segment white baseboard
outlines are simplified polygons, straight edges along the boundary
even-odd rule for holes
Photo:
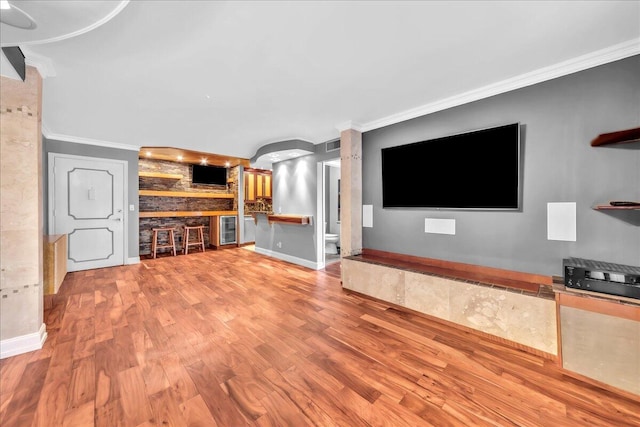
[[[47,338],[46,326],[43,322],[38,332],[12,338],[0,341],[0,359],[1,359],[41,349]]]
[[[140,263],[140,258],[139,256],[137,257],[130,257],[126,259],[125,264],[126,265],[136,264]]]
[[[322,268],[318,263],[308,260],[277,252],[269,250],[263,248],[255,247],[255,252],[258,253],[285,261],[315,270],[318,270]]]

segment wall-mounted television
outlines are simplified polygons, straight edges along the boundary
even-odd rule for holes
[[[227,185],[227,168],[215,166],[193,165],[192,168],[192,184],[218,185]]]
[[[382,149],[382,184],[383,208],[429,208],[452,209],[493,210],[520,210],[521,190],[520,123],[514,123],[505,125]]]

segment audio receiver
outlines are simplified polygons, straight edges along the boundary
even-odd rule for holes
[[[631,298],[640,299],[640,267],[630,266],[578,258],[563,259],[564,275],[564,282],[566,287],[571,288],[603,293]]]

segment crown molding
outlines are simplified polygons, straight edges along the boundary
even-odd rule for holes
[[[74,143],[97,146],[117,149],[134,151],[138,152],[140,150],[140,146],[126,144],[85,138],[53,133],[50,132],[43,123],[42,128],[42,132],[46,139],[51,140]]]
[[[340,132],[351,129],[359,132],[363,132],[364,130],[362,125],[358,123],[351,121],[347,121],[336,125],[336,129]]]
[[[640,54],[640,38],[637,38],[621,43],[549,66],[496,83],[450,97],[412,109],[363,124],[361,131],[365,132],[398,123],[443,110],[472,102],[539,83],[557,78],[635,55]]]
[[[56,77],[56,71],[52,60],[46,56],[35,53],[21,46],[20,48],[25,56],[25,64],[36,68],[43,79],[49,77]]]

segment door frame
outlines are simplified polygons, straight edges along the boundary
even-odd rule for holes
[[[316,203],[316,218],[315,225],[317,270],[325,269],[325,246],[324,242],[325,236],[324,226],[325,216],[325,165],[324,161],[318,161],[317,166],[316,174],[317,178]]]
[[[69,154],[53,152],[48,152],[47,174],[48,180],[47,193],[48,207],[47,205],[48,229],[48,234],[54,234],[54,221],[53,208],[55,205],[54,195],[55,191],[54,183],[55,171],[55,160],[58,158],[64,158],[74,160],[78,160],[97,161],[113,163],[123,165],[123,228],[123,265],[127,265],[129,257],[128,245],[129,241],[129,209],[128,190],[129,186],[128,179],[128,162],[124,160],[113,159]],[[68,258],[68,253],[64,255]]]

